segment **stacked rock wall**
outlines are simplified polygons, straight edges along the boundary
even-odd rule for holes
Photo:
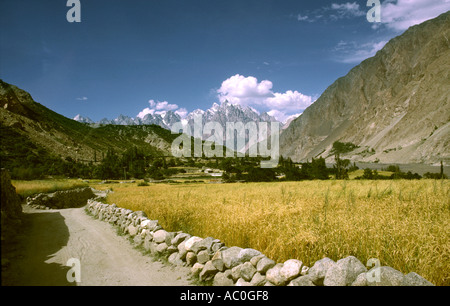
[[[86,205],[87,200],[95,197],[93,190],[89,186],[84,188],[80,188],[62,191],[57,191],[53,193],[42,193],[32,196],[28,197],[26,200],[27,204],[34,208],[43,209],[56,209],[73,208],[82,207]]]
[[[282,263],[277,263],[257,250],[235,246],[227,247],[219,240],[211,237],[203,238],[180,232],[169,232],[163,229],[156,220],[149,220],[144,212],[136,212],[113,205],[105,204],[89,199],[85,210],[96,218],[110,223],[120,228],[121,232],[131,237],[135,245],[140,246],[154,255],[166,257],[171,264],[181,266],[189,266],[193,275],[201,281],[211,281],[213,285],[218,286],[309,286],[426,286],[434,285],[413,271],[406,275],[388,266],[376,266],[369,270],[356,258],[352,256],[341,259],[336,262],[328,258],[318,260],[310,269],[299,260],[293,258]]]

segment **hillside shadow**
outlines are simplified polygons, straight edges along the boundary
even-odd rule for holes
[[[58,212],[35,212],[23,214],[23,226],[20,237],[14,242],[16,245],[8,255],[10,264],[2,273],[2,285],[11,286],[70,286],[76,284],[68,282],[66,276],[70,268],[64,265],[57,263],[47,263],[57,252],[67,245],[69,237],[69,231],[65,223],[64,217]]]

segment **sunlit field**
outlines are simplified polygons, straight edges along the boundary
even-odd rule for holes
[[[313,181],[273,183],[199,184],[151,184],[147,187],[138,187],[134,184],[113,185],[114,192],[107,197],[109,203],[134,210],[144,210],[151,219],[157,219],[167,231],[183,231],[197,236],[218,238],[228,246],[250,247],[259,250],[269,257],[279,262],[292,258],[300,259],[308,266],[326,256],[336,260],[352,255],[366,263],[369,258],[378,258],[382,265],[390,266],[405,273],[415,271],[437,285],[450,285],[450,180],[338,181]]]
[[[54,179],[48,179],[46,180],[33,180],[29,181],[21,180],[12,180],[12,185],[16,188],[16,192],[23,197],[26,197],[34,194],[41,193],[45,193],[52,192],[60,190],[64,190],[83,187],[87,187],[89,185],[77,179],[62,179],[58,180]]]

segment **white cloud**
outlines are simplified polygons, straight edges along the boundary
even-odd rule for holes
[[[222,102],[226,100],[231,103],[246,106],[261,108],[267,110],[270,115],[275,117],[278,121],[283,121],[289,116],[305,109],[313,102],[313,98],[296,91],[289,90],[284,93],[272,92],[273,83],[267,79],[260,82],[253,76],[245,77],[238,74],[224,81],[221,86],[217,91],[219,100]]]
[[[354,17],[365,16],[366,12],[360,9],[360,5],[358,3],[354,2],[351,3],[349,2],[341,4],[332,3],[331,8],[334,12],[335,11],[331,16],[332,18],[339,19],[347,17]]]
[[[77,100],[82,101],[87,101],[88,99],[88,98],[84,96],[85,97],[81,97],[75,99]]]
[[[188,112],[186,108],[181,108],[175,111],[175,113],[179,115],[181,118],[185,118],[187,116]]]
[[[350,64],[358,64],[362,61],[375,55],[377,51],[381,50],[388,41],[384,41],[377,42],[372,42],[360,44],[354,41],[349,42],[341,41],[331,50],[335,53],[335,60],[338,62]]]
[[[260,104],[264,99],[273,95],[271,90],[273,86],[272,82],[265,80],[259,82],[256,78],[251,76],[247,77],[238,74],[231,77],[224,81],[221,86],[217,91],[220,101],[224,101],[227,100],[231,103],[236,104],[246,105],[253,104]]]
[[[179,106],[175,104],[170,104],[166,101],[161,102],[159,101],[155,102],[154,100],[148,100],[150,107],[148,107],[142,110],[137,116],[139,118],[143,119],[146,115],[151,114],[151,115],[158,114],[163,114],[167,111],[175,111],[175,113],[183,114],[186,113],[187,115],[187,110],[183,108],[179,109]]]
[[[381,23],[386,25],[388,27],[397,31],[402,31],[414,25],[419,24],[427,20],[437,17],[437,16],[450,10],[450,0],[387,0],[381,4]]]
[[[309,17],[305,15],[306,16],[303,16],[300,14],[297,15],[297,20],[300,21],[305,21],[309,19]]]

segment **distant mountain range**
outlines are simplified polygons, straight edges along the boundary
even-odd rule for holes
[[[146,114],[143,118],[137,117],[133,118],[121,114],[115,119],[110,120],[106,118],[96,122],[87,117],[80,115],[75,116],[73,120],[95,126],[102,125],[148,125],[153,124],[158,125],[166,129],[170,130],[173,124],[177,122],[187,123],[192,126],[194,118],[194,115],[198,114],[202,116],[203,123],[214,121],[220,123],[224,128],[227,122],[243,122],[244,124],[251,121],[256,122],[277,122],[276,119],[265,112],[261,114],[255,109],[251,107],[244,107],[240,105],[232,104],[227,101],[225,101],[220,104],[214,103],[211,108],[206,110],[197,109],[190,113],[184,118],[172,111],[167,111],[150,114]],[[280,122],[280,128],[286,128],[294,118],[290,116],[286,122]]]

